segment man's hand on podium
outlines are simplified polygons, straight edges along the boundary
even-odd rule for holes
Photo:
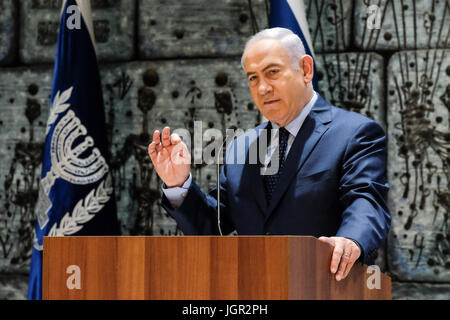
[[[336,280],[339,281],[346,278],[350,271],[352,267],[361,254],[361,250],[358,246],[354,241],[344,237],[321,237],[317,240],[328,243],[334,247],[331,262],[330,269],[331,273],[336,274]]]

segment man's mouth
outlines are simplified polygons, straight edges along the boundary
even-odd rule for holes
[[[276,100],[269,100],[264,102],[264,105],[268,105],[273,104],[281,100],[277,99],[274,99]]]

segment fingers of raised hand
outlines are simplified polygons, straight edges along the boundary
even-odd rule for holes
[[[153,145],[155,149],[154,149],[157,153],[161,151],[162,147],[160,138],[161,136],[159,130],[155,130],[153,134],[153,137],[151,145]]]
[[[174,134],[170,135],[170,128],[166,126],[163,130],[162,134],[158,131],[160,130],[155,130],[153,134],[152,143],[148,146],[148,151],[151,158],[153,153],[156,157],[155,153],[159,153],[163,148],[178,144],[182,141],[180,137],[176,134]]]
[[[160,143],[159,138],[159,131],[155,131],[153,135],[153,138],[151,143],[149,144],[148,149],[148,153],[152,160],[153,161],[155,161],[157,153],[157,147]]]
[[[162,137],[161,142],[162,140],[162,145],[163,147],[167,147],[171,145],[170,129],[169,127],[165,127],[162,132]]]
[[[173,133],[170,137],[170,140],[173,145],[177,144],[181,142],[181,137],[180,139],[179,135],[174,133],[174,135]]]
[[[171,153],[171,157],[173,164],[178,165],[186,164],[190,164],[191,158],[186,146],[184,143],[180,143],[181,139],[177,141],[176,141],[172,149]]]

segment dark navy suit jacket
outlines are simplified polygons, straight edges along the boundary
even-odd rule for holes
[[[298,133],[286,158],[282,174],[269,206],[267,206],[262,177],[259,164],[249,164],[248,151],[258,140],[261,130],[267,127],[268,121],[255,128],[252,134],[248,132],[240,136],[227,149],[227,154],[221,175],[221,229],[225,235],[236,229],[238,235],[288,235],[341,236],[356,240],[362,248],[362,260],[368,264],[373,263],[374,254],[386,237],[390,227],[391,218],[386,202],[389,187],[386,176],[386,137],[382,128],[374,121],[357,113],[350,112],[330,105],[319,95],[317,100]],[[219,234],[216,211],[216,188],[208,194],[203,193],[197,184],[193,181],[181,206],[174,210],[164,195],[161,204],[177,222],[184,235],[212,235]],[[235,164],[231,160],[243,156],[248,161],[244,164]],[[247,139],[246,148],[233,148]]]

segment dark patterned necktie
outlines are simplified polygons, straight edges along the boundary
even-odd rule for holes
[[[283,168],[285,155],[288,143],[289,133],[283,126],[279,130],[279,138],[278,159],[279,167],[277,173],[270,175],[263,175],[266,197],[268,207],[269,206],[274,190],[275,190],[281,176]],[[272,157],[276,156],[277,150],[275,150]]]

